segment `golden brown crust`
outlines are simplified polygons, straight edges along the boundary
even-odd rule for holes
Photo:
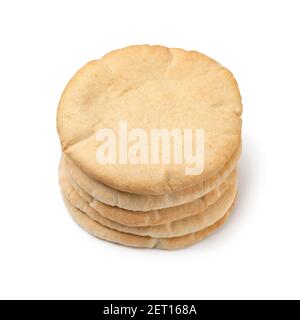
[[[193,214],[187,213],[187,217],[179,217],[177,220],[175,216],[172,221],[168,223],[151,226],[148,225],[136,227],[124,225],[105,217],[89,205],[89,203],[84,201],[68,181],[63,172],[60,172],[60,183],[64,197],[68,200],[70,204],[85,213],[92,219],[100,223],[105,226],[118,231],[137,235],[154,237],[159,238],[163,238],[176,237],[199,231],[204,228],[213,224],[223,216],[228,210],[233,202],[236,195],[236,184],[230,187],[218,200],[203,211],[199,211]],[[176,214],[176,208],[172,210]]]
[[[71,161],[67,157],[63,157],[62,164],[76,183],[93,198],[105,204],[133,211],[145,211],[162,209],[182,205],[195,200],[205,195],[222,184],[230,175],[235,169],[241,153],[241,147],[239,147],[231,158],[217,175],[206,180],[201,183],[189,188],[171,193],[162,195],[147,195],[131,194],[113,189],[92,179],[86,175]]]
[[[64,167],[64,163],[62,161],[60,171],[60,181],[65,197],[70,201],[72,205],[80,209],[85,212],[90,211],[93,216],[101,215],[103,217],[123,225],[134,227],[140,227],[160,225],[168,223],[205,212],[206,210],[224,195],[224,193],[237,184],[237,174],[235,170],[221,185],[202,197],[192,202],[177,206],[163,209],[146,211],[133,211],[107,205],[96,200],[77,185],[75,181],[70,176]],[[72,197],[75,202],[68,198],[68,193],[72,193]]]
[[[131,193],[159,195],[185,189],[216,175],[231,157],[239,145],[241,137],[241,120],[242,106],[239,92],[235,79],[229,71],[213,60],[200,53],[175,49],[170,49],[160,46],[131,46],[108,54],[99,60],[90,62],[75,75],[64,91],[58,108],[57,126],[64,152],[89,176],[115,189]],[[148,131],[153,128],[181,129],[186,128],[202,128],[205,132],[205,170],[201,175],[195,176],[184,175],[184,165],[111,165],[99,166],[95,156],[98,145],[94,135],[97,130],[105,127],[116,129],[119,120],[127,120],[131,128],[139,127]]]
[[[70,214],[73,218],[81,227],[94,236],[101,239],[120,244],[133,247],[146,248],[155,248],[172,250],[173,249],[177,249],[189,246],[200,241],[225,224],[225,223],[229,217],[234,205],[234,203],[226,214],[214,224],[204,229],[197,232],[179,237],[169,238],[153,238],[129,234],[117,231],[104,226],[88,217],[87,215],[70,205],[66,199],[64,199]]]

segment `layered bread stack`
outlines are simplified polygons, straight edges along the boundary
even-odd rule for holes
[[[74,220],[86,230],[98,238],[129,246],[168,249],[185,247],[202,239],[224,224],[232,211],[237,196],[237,165],[241,150],[241,121],[242,105],[238,86],[232,74],[218,63],[201,53],[157,46],[142,45],[129,47],[111,52],[100,59],[89,63],[77,72],[64,91],[58,108],[57,125],[62,147],[62,157],[59,170],[60,182],[65,203]],[[166,136],[153,140],[155,134],[171,133],[168,140],[163,140]],[[201,162],[191,162],[197,153],[200,149]],[[201,141],[194,136],[195,132],[201,133]],[[161,144],[155,145],[158,140]]]

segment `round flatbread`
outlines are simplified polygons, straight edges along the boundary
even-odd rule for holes
[[[124,233],[116,230],[111,229],[90,218],[84,213],[71,205],[68,200],[64,199],[69,212],[73,218],[81,227],[94,236],[101,239],[112,242],[128,246],[135,247],[167,249],[169,250],[173,249],[177,249],[189,246],[200,241],[222,226],[228,219],[233,208],[234,204],[232,206],[224,216],[214,224],[200,231],[185,236],[170,238],[153,238]]]
[[[212,59],[198,52],[155,46],[142,45],[129,47],[111,52],[100,59],[89,63],[76,73],[63,92],[59,105],[57,117],[57,126],[64,153],[88,176],[114,189],[137,194],[163,195],[198,185],[217,174],[232,157],[240,144],[241,136],[241,117],[242,109],[240,93],[236,82],[231,72]],[[204,170],[195,175],[187,175],[185,170],[188,164],[184,163],[179,164],[118,164],[99,164],[96,157],[100,142],[96,138],[101,129],[110,129],[118,135],[120,121],[126,121],[129,131],[138,128],[143,129],[147,137],[151,137],[152,129],[180,130],[189,129],[194,130],[201,129],[204,133]]]
[[[69,202],[73,206],[79,209],[91,218],[105,226],[118,231],[143,236],[148,236],[156,238],[165,238],[181,236],[199,231],[213,224],[220,219],[221,219],[231,206],[236,196],[236,185],[232,187],[218,200],[204,211],[188,217],[168,223],[154,226],[133,227],[120,224],[104,217],[97,211],[90,207],[88,203],[81,199],[71,185],[61,181],[62,192],[64,196]]]
[[[191,202],[202,197],[211,191],[219,187],[230,175],[236,168],[241,152],[241,146],[239,146],[237,150],[216,176],[210,178],[198,184],[183,190],[173,192],[162,195],[148,195],[132,194],[116,190],[109,187],[96,181],[85,174],[71,160],[64,156],[62,161],[66,163],[64,165],[74,181],[84,190],[95,199],[110,206],[116,206],[127,210],[136,211],[147,211],[167,208],[177,206]]]
[[[132,211],[110,206],[96,200],[82,189],[75,182],[65,169],[64,163],[62,160],[60,168],[60,183],[63,189],[65,188],[64,194],[73,193],[73,197],[77,198],[78,208],[85,212],[88,210],[96,210],[98,214],[108,219],[116,222],[120,224],[135,227],[157,225],[165,224],[194,215],[199,214],[207,210],[209,206],[213,204],[227,191],[232,187],[236,186],[237,182],[237,174],[235,170],[221,185],[202,197],[191,202],[179,206],[156,210],[146,211]],[[91,208],[86,208],[87,204]],[[73,202],[72,206],[76,206]]]

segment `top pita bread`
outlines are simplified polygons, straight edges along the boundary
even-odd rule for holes
[[[129,47],[111,52],[100,59],[89,63],[77,72],[65,89],[58,108],[57,125],[63,149],[66,155],[72,159],[76,165],[92,178],[115,189],[131,193],[158,195],[183,189],[199,183],[217,174],[228,161],[240,143],[242,104],[237,84],[231,73],[217,62],[198,52],[155,46],[142,45]],[[96,160],[96,150],[99,146],[94,135],[100,128],[111,128],[116,131],[120,120],[128,121],[128,128],[143,128],[149,133],[154,128],[204,129],[205,138],[205,168],[201,175],[185,175],[185,165],[99,165]]]

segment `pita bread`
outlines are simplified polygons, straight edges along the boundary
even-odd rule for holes
[[[71,186],[84,202],[99,213],[104,217],[123,225],[132,226],[146,226],[164,224],[200,213],[205,211],[208,207],[214,203],[228,190],[237,184],[237,173],[235,171],[218,187],[201,198],[189,203],[175,207],[149,211],[132,211],[106,205],[96,200],[79,187],[72,179],[64,167],[64,162],[61,162],[60,175],[61,184],[63,183]],[[81,207],[78,207],[83,211],[88,212]],[[76,206],[73,202],[72,206]]]
[[[84,229],[95,237],[108,241],[132,247],[146,248],[173,249],[177,249],[189,246],[200,241],[225,224],[225,223],[229,217],[234,205],[234,203],[226,214],[214,224],[200,231],[180,237],[168,238],[156,238],[146,237],[125,233],[106,227],[90,218],[84,213],[70,204],[68,200],[64,199],[69,212],[75,221]]]
[[[236,196],[236,185],[232,187],[217,201],[205,211],[170,223],[153,226],[135,227],[125,226],[102,216],[99,212],[90,207],[88,203],[81,199],[72,186],[61,176],[60,182],[63,194],[70,204],[85,213],[92,219],[107,227],[121,232],[134,234],[142,236],[148,236],[156,238],[165,238],[181,236],[201,230],[213,224],[221,218],[227,212]]]
[[[184,190],[157,196],[149,195],[131,194],[113,189],[96,181],[85,174],[69,159],[64,156],[62,160],[66,162],[65,166],[72,178],[80,187],[95,199],[110,206],[116,206],[127,210],[136,211],[146,211],[162,209],[177,206],[191,202],[202,197],[222,184],[236,168],[241,152],[241,145],[235,152],[232,157],[218,174],[218,175],[206,180],[199,184]]]
[[[64,153],[88,176],[114,189],[129,193],[153,195],[164,195],[196,186],[217,175],[231,158],[239,146],[241,138],[241,121],[242,105],[238,86],[231,72],[212,59],[198,52],[155,46],[142,45],[129,47],[111,52],[100,59],[89,63],[76,73],[63,92],[59,105],[57,116],[57,127]],[[203,129],[205,134],[204,157],[205,165],[202,173],[198,175],[185,175],[186,164],[174,165],[131,164],[101,165],[96,161],[96,153],[100,143],[96,141],[96,134],[100,129],[109,128],[118,133],[119,120],[128,122],[128,129],[143,128],[150,137],[152,129]],[[122,207],[134,210],[127,204]],[[148,205],[147,210],[155,208]],[[173,201],[166,206],[174,205]]]

